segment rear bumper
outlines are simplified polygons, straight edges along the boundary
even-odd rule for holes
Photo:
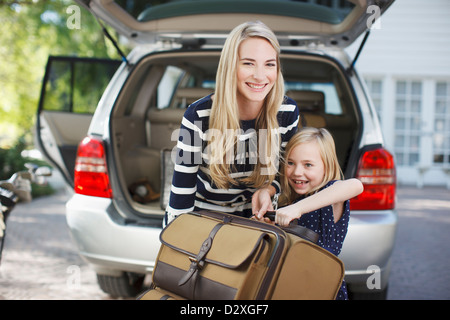
[[[382,290],[386,288],[390,272],[391,262],[391,257],[395,242],[398,220],[397,212],[394,210],[384,210],[382,211],[352,211],[349,224],[349,228],[340,257],[344,263],[346,271],[345,275],[345,279],[354,292],[370,292],[374,290]]]
[[[86,196],[75,194],[66,205],[67,222],[73,239],[77,246],[80,254],[95,270],[99,274],[118,276],[124,271],[146,274],[153,270],[160,246],[159,235],[162,228],[143,227],[118,223],[110,217],[119,216],[110,199]],[[398,218],[395,210],[388,210],[384,211],[352,211],[350,220],[349,228],[340,257],[345,265],[346,272],[345,279],[353,291],[366,292],[373,290],[368,287],[368,281],[382,290],[386,287],[389,279],[391,255],[394,247]]]
[[[110,199],[87,196],[76,194],[66,203],[66,217],[68,226],[73,239],[77,246],[80,254],[87,262],[91,264],[98,274],[117,276],[123,271],[141,273],[148,273],[153,270],[160,245],[159,236],[161,228],[144,227],[124,224],[114,220],[110,217],[119,216],[114,207]]]

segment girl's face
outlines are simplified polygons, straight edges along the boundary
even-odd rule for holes
[[[274,85],[277,78],[277,53],[270,43],[266,40],[261,38],[250,38],[245,40],[240,44],[239,51],[239,59],[237,69],[237,97],[239,106],[254,107],[261,108],[266,97]]]
[[[307,194],[322,183],[325,173],[325,168],[322,160],[317,142],[309,142],[307,143],[303,143],[296,146],[292,149],[287,159],[287,164],[285,170],[286,177],[289,184],[297,194],[302,195]]]

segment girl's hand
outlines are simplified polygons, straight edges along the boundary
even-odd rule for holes
[[[298,210],[295,210],[292,205],[278,209],[276,212],[275,221],[275,223],[283,227],[287,227],[290,223],[292,220],[300,218],[301,214]]]

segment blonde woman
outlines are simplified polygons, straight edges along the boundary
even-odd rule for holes
[[[291,138],[286,147],[286,160],[282,170],[283,174],[281,179],[283,194],[280,200],[280,205],[287,205],[276,211],[275,223],[286,227],[293,219],[298,219],[297,223],[318,233],[319,237],[317,244],[338,256],[341,250],[347,231],[350,214],[349,199],[359,195],[363,190],[362,183],[356,179],[340,180],[343,178],[336,154],[334,141],[330,133],[324,128],[304,128]],[[336,299],[348,299],[346,286],[344,281]]]
[[[216,88],[214,94],[204,97],[188,107],[182,121],[177,149],[177,156],[173,178],[169,204],[166,210],[166,223],[182,213],[204,209],[220,211],[247,217],[257,213],[263,214],[272,208],[271,197],[280,192],[280,185],[275,179],[278,169],[280,151],[296,131],[299,118],[299,112],[294,101],[284,96],[284,80],[281,73],[279,44],[273,32],[261,22],[247,22],[236,27],[227,37],[221,55],[216,77]]]

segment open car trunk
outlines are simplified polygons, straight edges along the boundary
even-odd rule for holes
[[[276,0],[175,0],[141,1],[113,0],[76,0],[98,17],[114,28],[117,32],[133,41],[146,44],[155,42],[162,39],[180,39],[184,37],[191,39],[203,38],[208,45],[210,40],[214,43],[216,37],[223,40],[232,28],[245,21],[260,20],[264,21],[277,35],[281,44],[293,45],[307,47],[313,45],[338,46],[342,48],[348,46],[366,30],[372,22],[382,14],[391,5],[394,0],[354,0],[330,1],[312,0],[308,1],[286,0],[282,1]]]
[[[181,120],[188,105],[200,98],[214,92],[215,78],[220,51],[179,52],[154,53],[145,57],[139,63],[139,68],[130,74],[116,102],[111,119],[111,137],[116,165],[121,188],[127,199],[138,213],[147,214],[162,214],[168,201],[173,167],[171,153],[177,142]],[[356,105],[345,72],[335,60],[318,55],[311,54],[283,53],[282,58],[282,65],[286,86],[286,94],[297,102],[307,126],[325,127],[331,132],[335,139],[338,157],[342,168],[347,176],[353,174],[346,171],[351,154],[357,150],[360,124]],[[156,194],[154,198],[142,197],[139,192],[147,193],[149,188]]]

